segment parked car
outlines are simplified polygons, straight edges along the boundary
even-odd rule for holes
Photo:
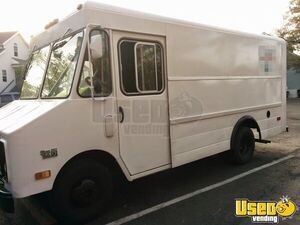
[[[19,99],[19,93],[17,92],[6,92],[8,93],[4,93],[0,95],[0,107],[2,107],[7,104],[15,100]]]

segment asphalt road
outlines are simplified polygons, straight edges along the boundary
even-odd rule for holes
[[[87,225],[105,224],[113,222],[117,224],[128,220],[125,224],[138,225],[152,225],[157,224],[166,225],[189,224],[193,225],[198,224],[218,225],[227,224],[252,224],[250,218],[235,218],[235,198],[246,198],[252,200],[272,200],[279,201],[280,197],[288,195],[300,208],[300,167],[299,163],[300,155],[300,122],[300,100],[290,100],[288,106],[288,115],[289,133],[284,133],[273,138],[272,144],[264,145],[258,143],[254,158],[251,163],[241,166],[235,166],[227,163],[222,154],[205,159],[171,170],[140,179],[131,183],[125,184],[119,187],[110,206],[102,214],[100,218]],[[43,205],[35,199],[31,198],[16,202],[16,213],[12,215],[0,212],[0,225],[9,224],[17,225],[21,224],[36,225],[51,225],[58,224],[47,212]],[[293,218],[280,222],[280,224],[300,224],[300,211],[297,211]],[[287,156],[294,156],[272,165],[270,163]]]

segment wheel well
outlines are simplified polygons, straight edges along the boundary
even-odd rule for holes
[[[89,150],[76,155],[64,164],[64,165],[60,170],[55,180],[55,182],[60,175],[61,175],[64,170],[68,168],[71,164],[84,160],[91,159],[96,161],[108,168],[114,178],[119,177],[117,178],[121,177],[126,179],[124,174],[122,170],[114,157],[110,154],[104,151],[100,150]]]
[[[235,125],[232,132],[231,139],[231,147],[232,147],[233,142],[240,127],[247,127],[256,129],[259,134],[259,140],[261,140],[262,139],[261,132],[260,128],[256,120],[251,116],[245,116],[241,118],[240,118]]]

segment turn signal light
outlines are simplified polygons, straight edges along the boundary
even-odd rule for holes
[[[35,179],[38,180],[44,179],[50,177],[51,176],[51,172],[52,171],[49,170],[45,171],[39,172],[35,174]]]

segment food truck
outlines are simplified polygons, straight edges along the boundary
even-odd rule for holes
[[[48,24],[43,32],[32,38],[30,45],[32,53],[25,71],[24,82],[19,100],[14,101],[0,109],[0,161],[1,181],[0,202],[5,211],[13,211],[13,200],[47,192],[55,215],[60,219],[78,222],[94,218],[105,208],[113,193],[115,176],[122,175],[130,181],[226,151],[233,162],[243,164],[251,161],[256,142],[269,143],[268,138],[286,130],[286,42],[276,37],[250,34],[138,12],[92,2],[79,5],[75,12],[61,21],[55,20]]]

